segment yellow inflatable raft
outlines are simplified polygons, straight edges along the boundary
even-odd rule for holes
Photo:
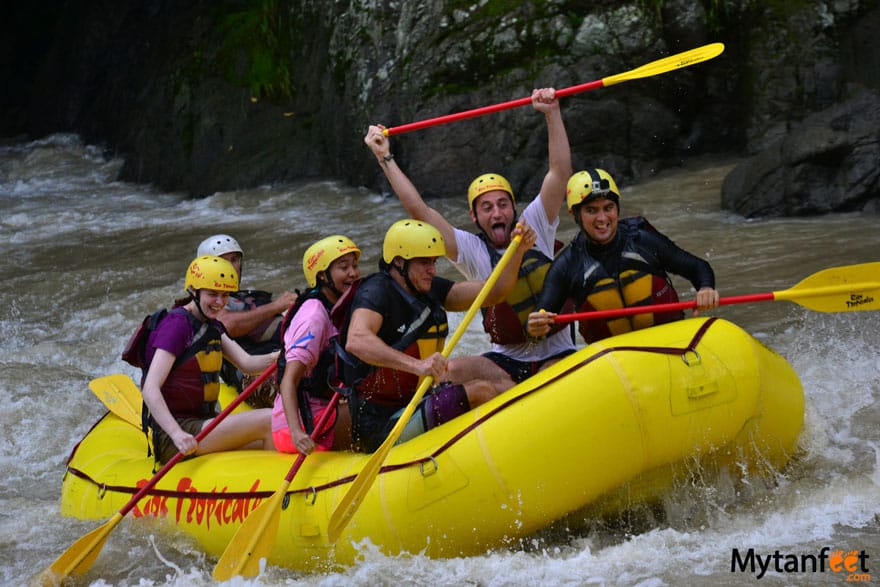
[[[736,474],[762,475],[785,464],[794,450],[803,419],[803,393],[796,374],[784,359],[733,324],[716,318],[694,318],[604,340],[589,346],[460,418],[393,448],[364,502],[334,545],[326,539],[328,520],[368,456],[346,452],[316,453],[308,457],[290,485],[270,563],[308,572],[352,564],[360,541],[367,539],[386,553],[421,552],[433,557],[468,556],[511,544],[580,509],[600,503],[622,503],[614,496],[659,495],[674,482],[677,473],[698,463],[708,466],[730,466]],[[131,512],[134,517],[159,516],[173,528],[191,535],[212,555],[219,556],[248,514],[277,489],[296,457],[264,451],[239,451],[205,456],[179,462]],[[143,433],[125,420],[108,413],[89,432],[71,453],[62,489],[61,513],[78,518],[105,519],[115,514],[154,473]]]

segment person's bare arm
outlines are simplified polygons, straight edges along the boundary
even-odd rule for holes
[[[219,314],[218,319],[224,326],[228,334],[233,338],[244,336],[266,321],[277,315],[282,314],[296,301],[297,296],[294,292],[285,291],[268,303],[249,310],[233,311],[224,308]]]
[[[315,443],[303,429],[300,423],[300,416],[299,401],[297,395],[297,389],[300,381],[307,371],[307,366],[300,361],[296,360],[287,363],[280,386],[280,393],[286,420],[294,445],[301,454],[309,454],[315,449]]]
[[[372,365],[406,372],[421,376],[430,374],[439,382],[445,372],[447,361],[439,352],[425,359],[417,359],[393,348],[385,343],[377,334],[382,324],[383,317],[376,312],[365,308],[358,308],[353,312],[349,323],[346,346],[346,350],[354,355],[364,362]]]
[[[170,411],[162,394],[161,389],[171,371],[176,358],[173,354],[163,349],[156,349],[145,379],[142,389],[142,396],[151,416],[174,443],[177,450],[185,455],[193,454],[199,447],[195,437],[182,429]]]
[[[224,333],[221,337],[221,343],[224,356],[234,364],[243,372],[247,374],[254,374],[261,373],[273,363],[278,357],[279,351],[257,355],[252,355],[248,353],[234,340]]]
[[[532,104],[535,109],[544,113],[548,132],[548,153],[549,169],[543,180],[541,188],[541,200],[548,218],[552,223],[556,220],[565,201],[567,183],[572,174],[571,151],[558,100],[552,87],[538,90],[534,90],[532,96]]]
[[[427,205],[414,185],[399,166],[394,158],[388,158],[391,153],[389,138],[384,134],[382,125],[371,125],[363,141],[371,150],[379,163],[394,192],[407,212],[412,218],[426,222],[432,225],[440,231],[444,238],[447,258],[454,261],[458,258],[454,231],[454,227],[435,209]]]

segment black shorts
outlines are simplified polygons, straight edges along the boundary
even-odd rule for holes
[[[166,463],[179,452],[171,437],[157,424],[153,428],[153,446],[156,460],[160,463]],[[176,418],[177,422],[184,431],[194,436],[200,432],[207,420],[203,418]],[[190,458],[196,455],[191,455],[183,459]]]
[[[510,375],[514,382],[519,383],[536,374],[547,360],[561,359],[575,352],[575,349],[569,349],[548,358],[537,361],[521,361],[497,352],[488,352],[483,354],[484,357],[488,358]]]
[[[151,429],[152,445],[157,462],[165,463],[179,452],[171,437],[151,417],[149,423]],[[198,417],[193,416],[175,417],[176,421],[183,430],[195,437],[201,431],[206,422],[218,414],[216,402],[205,402],[202,406],[202,416]],[[180,460],[185,460],[196,456],[192,454]]]

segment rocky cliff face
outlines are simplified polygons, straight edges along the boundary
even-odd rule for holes
[[[499,0],[406,2],[367,0],[332,2],[267,0],[234,2],[108,0],[85,4],[57,3],[45,20],[52,46],[37,60],[24,128],[34,135],[72,129],[125,155],[123,178],[199,195],[257,184],[316,176],[339,177],[353,184],[381,187],[378,169],[361,140],[368,123],[396,125],[528,96],[534,87],[566,87],[621,73],[658,58],[719,40],[728,46],[720,57],[686,69],[565,98],[562,104],[576,166],[604,166],[624,185],[698,153],[729,152],[753,155],[780,151],[780,145],[812,117],[880,86],[877,34],[880,9],[876,0],[838,0],[833,2],[681,0],[511,2]],[[542,118],[528,106],[394,137],[392,145],[400,162],[426,196],[460,196],[473,176],[491,170],[507,175],[517,191],[533,195],[546,168],[546,137]],[[829,208],[796,185],[783,184],[784,200],[799,205],[752,204],[762,199],[747,171],[773,164],[764,160],[737,170],[743,177],[725,187],[724,204],[747,215],[820,212]],[[847,184],[859,193],[848,192],[832,208],[861,209],[880,198],[877,177]],[[871,147],[838,148],[834,164],[866,169]],[[876,134],[838,132],[836,142],[877,143]],[[852,128],[861,127],[858,115],[876,116],[876,110],[852,111]],[[828,165],[828,157],[819,155],[816,165]]]

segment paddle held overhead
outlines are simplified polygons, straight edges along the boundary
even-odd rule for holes
[[[556,97],[562,97],[617,84],[627,81],[655,76],[709,60],[721,54],[725,48],[722,43],[713,43],[660,59],[623,73],[578,85],[556,90]],[[394,135],[484,115],[531,104],[531,96],[496,104],[388,128],[383,131],[387,135]]]

